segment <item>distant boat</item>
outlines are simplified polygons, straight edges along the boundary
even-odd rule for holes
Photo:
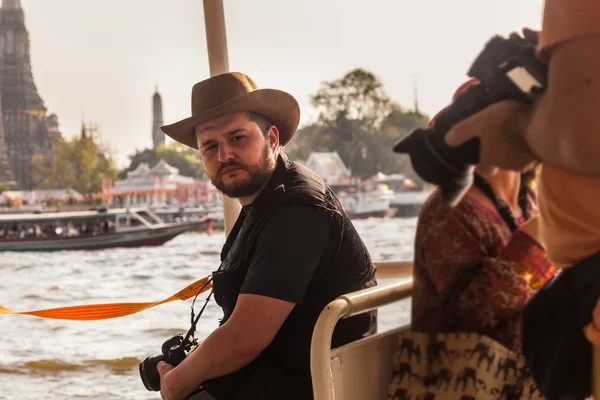
[[[0,251],[47,251],[70,250],[88,250],[118,247],[135,247],[160,245],[189,230],[193,230],[206,223],[210,216],[192,221],[166,223],[152,211],[145,208],[130,208],[126,209],[104,209],[76,212],[36,213],[0,215]]]
[[[380,173],[369,179],[378,184],[385,184],[394,192],[390,203],[390,207],[397,210],[396,217],[413,217],[418,216],[422,206],[430,194],[430,191],[417,185],[405,176],[401,174],[395,174],[387,175]]]
[[[382,218],[393,216],[397,210],[390,207],[390,203],[393,196],[393,192],[383,185],[377,185],[371,190],[366,190],[358,184],[341,184],[330,184],[331,189],[335,193],[343,208],[351,219]]]
[[[165,206],[163,207],[149,206],[151,210],[166,222],[184,222],[195,221],[205,219],[208,217],[211,219],[211,228],[214,229],[220,230],[224,228],[224,219],[223,208],[220,204],[216,205],[208,202],[204,202],[194,206]],[[207,227],[206,224],[202,224],[196,228],[200,231],[206,231]]]

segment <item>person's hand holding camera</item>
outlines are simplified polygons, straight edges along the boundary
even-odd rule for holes
[[[177,388],[177,384],[171,377],[171,372],[175,367],[163,361],[162,361],[157,364],[157,370],[160,376],[161,399],[166,400],[175,400],[179,399],[176,388]]]
[[[497,167],[510,170],[521,171],[531,167],[536,160],[535,156],[530,153],[524,141],[524,132],[527,128],[531,114],[534,110],[533,105],[521,103],[517,101],[508,100],[493,104],[481,111],[455,125],[448,133],[445,138],[446,143],[451,146],[458,146],[475,137],[480,138],[480,148],[479,161],[480,165]]]
[[[457,146],[475,137],[480,137],[480,165],[497,167],[505,169],[520,171],[527,169],[536,161],[536,157],[530,152],[525,142],[524,133],[534,112],[535,105],[509,100],[493,104],[481,111],[454,126],[448,133],[445,139],[447,144],[451,146]],[[537,44],[540,32],[525,28],[522,35],[525,39]]]

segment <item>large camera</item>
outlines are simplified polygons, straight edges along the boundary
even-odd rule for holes
[[[160,376],[157,370],[157,365],[161,360],[173,366],[178,366],[198,344],[196,338],[184,338],[183,334],[178,334],[164,342],[161,349],[163,354],[148,357],[139,364],[139,369],[141,380],[148,391],[160,391]]]
[[[473,182],[474,165],[479,163],[480,138],[474,138],[457,147],[448,146],[443,139],[452,126],[494,103],[510,99],[528,103],[534,103],[545,89],[546,85],[547,66],[537,58],[535,43],[514,33],[508,38],[497,36],[490,39],[469,70],[468,75],[479,81],[457,97],[454,102],[441,112],[432,127],[417,129],[394,146],[394,152],[409,154],[415,172],[425,181],[439,186],[444,203],[451,206],[456,205]]]

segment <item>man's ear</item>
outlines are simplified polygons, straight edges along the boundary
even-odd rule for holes
[[[279,132],[278,128],[274,125],[272,125],[269,130],[267,136],[271,148],[274,152],[279,146]]]

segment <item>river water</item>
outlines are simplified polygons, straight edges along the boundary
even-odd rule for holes
[[[138,363],[146,357],[159,353],[162,343],[174,334],[186,332],[189,327],[191,301],[186,302],[176,301],[130,316],[109,320],[84,322],[53,320],[21,315],[0,315],[0,399],[161,399],[158,393],[146,391],[138,376]],[[92,303],[154,301],[164,299],[218,267],[220,250],[225,240],[224,234],[217,232],[211,236],[203,233],[190,232],[182,235],[159,247],[102,250],[87,252],[25,253],[2,253],[0,288],[0,305],[21,311]],[[413,237],[417,219],[371,219],[353,221],[375,261],[412,259]],[[383,331],[408,322],[410,299],[380,309],[379,330]],[[211,301],[199,323],[197,337],[203,338],[216,327],[221,314],[220,309]],[[196,304],[197,311],[206,298],[202,294]]]

